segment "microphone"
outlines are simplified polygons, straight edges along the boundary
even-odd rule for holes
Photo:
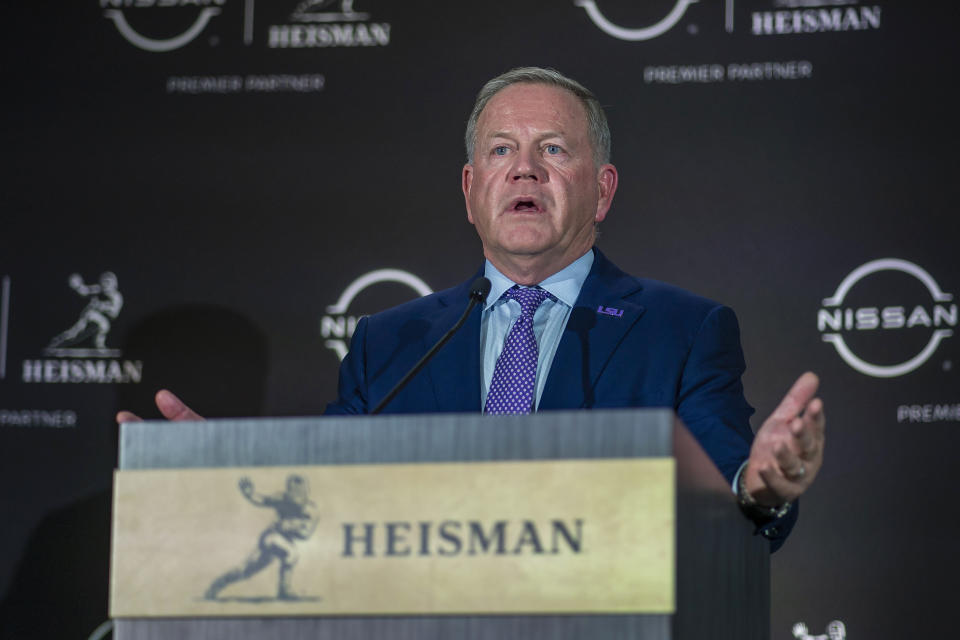
[[[481,276],[471,284],[469,292],[469,302],[461,317],[413,367],[390,391],[374,408],[369,414],[374,415],[380,413],[385,407],[409,382],[464,324],[470,313],[477,304],[481,304],[486,300],[491,288],[491,280]]]

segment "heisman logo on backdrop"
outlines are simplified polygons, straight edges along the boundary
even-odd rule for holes
[[[365,314],[357,312],[357,308],[379,310],[410,299],[410,290],[420,296],[425,296],[433,293],[430,287],[420,278],[406,271],[395,269],[382,269],[367,273],[353,281],[343,292],[336,303],[327,307],[327,314],[321,317],[320,332],[324,340],[324,346],[334,351],[342,362],[348,351],[348,341],[352,336],[358,321]],[[374,293],[379,294],[372,298]]]
[[[268,47],[273,48],[318,48],[341,47],[368,47],[387,46],[390,42],[391,24],[371,21],[369,13],[355,11],[354,0],[301,0],[289,17],[290,24],[270,26],[268,32]]]
[[[181,48],[196,39],[206,28],[211,19],[221,13],[221,8],[227,0],[100,0],[100,6],[104,11],[104,16],[113,22],[119,32],[128,42],[141,49],[152,52],[167,52]],[[154,34],[158,31],[164,33],[166,37],[158,37]],[[151,35],[144,35],[144,30]]]
[[[801,622],[796,623],[792,629],[793,636],[798,640],[846,640],[847,636],[845,624],[839,620],[834,620],[827,624],[826,634],[811,635],[805,623]]]
[[[832,296],[825,298],[817,315],[817,325],[824,341],[832,344],[842,359],[854,369],[869,376],[886,378],[904,375],[919,368],[931,358],[943,340],[951,336],[958,323],[958,310],[951,294],[944,292],[932,275],[918,265],[901,259],[886,258],[869,262],[855,269],[843,279]]]
[[[51,339],[43,353],[48,358],[23,361],[22,380],[27,383],[139,383],[142,378],[142,361],[121,360],[122,352],[107,345],[107,338],[113,322],[118,316],[123,306],[123,297],[119,290],[117,275],[109,271],[101,273],[99,280],[87,284],[79,274],[72,274],[68,279],[68,286],[86,302],[74,323]]]
[[[774,10],[756,11],[751,12],[751,34],[756,35],[778,35],[877,30],[881,27],[881,7],[877,5],[861,5],[858,0],[772,0]]]
[[[574,0],[575,5],[584,9],[592,22],[603,31],[614,38],[627,41],[645,41],[658,37],[673,28],[684,16],[688,8],[700,0],[664,0],[642,3],[629,3],[632,12],[628,17],[645,20],[645,26],[627,27],[618,24],[620,11],[614,19],[609,18],[610,6],[605,13],[598,5],[597,0]],[[638,10],[643,16],[633,16]]]

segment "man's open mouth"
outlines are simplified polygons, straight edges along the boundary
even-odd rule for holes
[[[522,198],[518,198],[514,200],[510,210],[519,212],[536,213],[542,212],[543,209],[535,199]]]

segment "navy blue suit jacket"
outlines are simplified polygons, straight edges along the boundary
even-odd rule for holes
[[[745,368],[736,317],[731,309],[662,282],[628,276],[595,249],[595,260],[563,333],[538,406],[538,411],[627,407],[670,407],[677,413],[730,483],[743,461],[747,459],[753,437],[749,419],[753,411],[744,398],[741,376]],[[339,399],[327,407],[327,414],[366,414],[457,320],[466,306],[471,281],[359,320],[348,353],[340,368]],[[460,331],[383,411],[387,413],[479,412],[481,408],[480,309],[478,305]],[[796,507],[785,518],[760,528],[777,549],[796,520]],[[615,308],[618,315],[598,312],[598,308]]]

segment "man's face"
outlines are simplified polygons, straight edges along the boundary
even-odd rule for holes
[[[584,107],[576,96],[560,88],[537,84],[514,84],[500,91],[489,101],[479,117],[473,161],[464,167],[462,177],[468,220],[475,226],[483,244],[485,256],[509,277],[519,272],[537,273],[540,279],[558,271],[584,254],[594,243],[594,224],[603,220],[610,206],[617,182],[616,170],[611,164],[595,167]]]

